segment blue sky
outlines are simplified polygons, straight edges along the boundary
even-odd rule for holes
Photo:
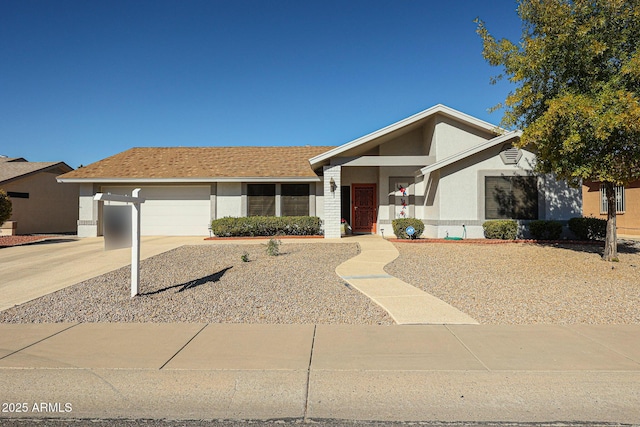
[[[498,125],[503,112],[488,113],[488,109],[503,100],[511,88],[506,82],[490,86],[490,78],[501,70],[487,66],[481,54],[481,43],[473,19],[480,16],[495,36],[518,40],[521,27],[514,0],[462,0],[447,2],[426,0],[216,1],[112,0],[92,1],[0,0],[0,154],[36,161],[63,161],[76,168],[137,146],[340,145],[439,103]]]

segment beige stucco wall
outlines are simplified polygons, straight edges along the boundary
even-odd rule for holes
[[[492,175],[511,175],[515,171],[531,170],[526,160],[531,158],[531,153],[525,153],[517,165],[505,165],[499,157],[501,145],[462,160],[442,169],[438,187],[440,194],[440,219],[455,220],[484,220],[484,211],[480,205],[480,186],[484,184],[484,180],[479,179],[479,171],[490,171]]]
[[[77,225],[79,200],[78,202],[79,188],[78,184],[59,184],[56,180],[57,173],[41,172],[2,185],[5,191],[29,193],[29,198],[12,198],[12,221],[17,221],[17,234],[50,233],[75,233]]]
[[[438,116],[436,119],[432,145],[433,147],[431,155],[435,154],[438,162],[450,156],[458,153],[464,150],[475,146],[496,136],[491,133],[477,130],[477,129],[448,118],[444,116]]]
[[[243,216],[242,207],[242,184],[234,182],[230,183],[221,182],[217,184],[217,198],[216,196],[217,206],[216,212],[217,218],[230,217],[238,217]]]
[[[383,144],[379,147],[379,155],[384,156],[394,156],[427,155],[426,148],[424,141],[424,132],[422,127],[421,127],[400,136],[390,141]]]
[[[618,234],[625,235],[640,236],[640,181],[636,181],[625,187],[625,199],[626,209],[624,213],[617,213],[616,218],[617,230]],[[590,216],[607,220],[607,214],[600,214],[600,183],[587,182],[582,185],[583,211],[583,216]]]
[[[342,167],[341,185],[345,186],[355,184],[378,183],[378,167]]]

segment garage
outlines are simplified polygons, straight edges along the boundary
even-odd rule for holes
[[[209,234],[208,228],[211,220],[210,193],[210,186],[141,186],[140,197],[147,199],[141,206],[141,234],[147,236],[151,235],[174,236],[205,236]],[[129,186],[107,186],[100,190],[105,193],[129,195],[135,187]]]

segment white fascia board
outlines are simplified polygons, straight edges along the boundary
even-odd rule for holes
[[[431,165],[425,167],[420,170],[421,175],[426,175],[436,170],[438,170],[451,164],[474,155],[485,150],[506,142],[512,139],[521,137],[523,131],[516,130],[494,138],[490,140],[460,152],[438,161]]]
[[[472,126],[489,132],[500,133],[506,131],[499,127],[469,115],[440,104],[432,107],[364,136],[337,147],[333,149],[314,157],[309,160],[312,167],[317,164],[351,149],[370,141],[388,134],[438,113],[445,115]]]
[[[343,157],[345,158],[336,157],[331,159],[331,165],[350,166],[423,166],[434,162],[435,156],[362,156],[358,157]]]
[[[102,193],[97,193],[94,197],[94,201],[114,201],[118,202],[139,203],[144,203],[147,199],[140,197],[135,197],[123,195],[108,194]]]
[[[277,182],[321,182],[321,177],[227,177],[223,178],[160,178],[156,179],[146,178],[138,178],[134,179],[128,178],[68,178],[56,179],[60,183],[89,183],[112,184],[124,183],[135,184],[169,184],[200,183],[229,182],[266,182],[270,183]]]

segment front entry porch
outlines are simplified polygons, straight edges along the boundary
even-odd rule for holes
[[[414,166],[370,166],[346,167],[342,165],[324,166],[323,180],[324,184],[323,209],[323,221],[325,238],[339,238],[341,234],[341,225],[342,219],[351,226],[351,231],[356,234],[381,234],[388,235],[392,232],[391,221],[396,218],[415,217],[415,189],[416,177],[411,175],[416,171]]]

